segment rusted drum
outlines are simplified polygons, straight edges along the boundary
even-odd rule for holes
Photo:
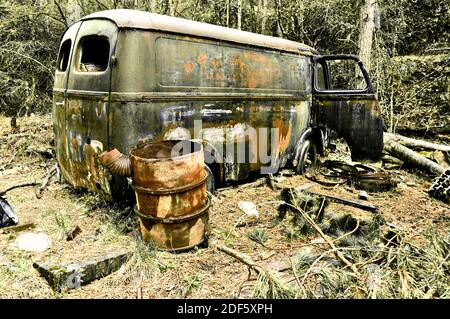
[[[142,236],[145,241],[152,240],[160,248],[170,250],[181,250],[188,249],[200,244],[204,241],[208,220],[208,211],[210,203],[206,190],[207,173],[205,168],[202,144],[186,140],[172,140],[147,143],[132,150],[130,158],[133,184],[132,185],[136,195],[136,212],[139,216]]]

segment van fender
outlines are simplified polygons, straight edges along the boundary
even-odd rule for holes
[[[292,163],[295,168],[297,166],[299,161],[303,154],[301,154],[302,146],[306,140],[311,139],[312,139],[314,143],[315,143],[319,154],[323,155],[324,151],[324,147],[322,139],[322,134],[320,129],[318,128],[312,128],[310,127],[304,132],[296,143],[294,157]]]

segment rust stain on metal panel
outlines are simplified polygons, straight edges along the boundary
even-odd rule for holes
[[[194,65],[192,62],[189,62],[184,64],[184,69],[185,75],[189,75],[193,70],[195,66]]]
[[[316,101],[316,106],[313,113],[314,123],[318,125],[326,126],[332,129],[345,139],[350,148],[353,160],[379,160],[383,147],[383,126],[379,106],[377,100],[368,100],[361,96],[361,99],[356,99],[336,101],[329,100],[321,101]]]
[[[207,60],[208,62],[208,56],[204,54],[201,54],[198,56],[197,63],[201,65],[202,64],[204,64]]]
[[[103,169],[99,162],[97,157],[99,153],[103,151],[104,144],[107,143],[107,138],[106,125],[102,124],[106,122],[107,114],[106,102],[102,99],[98,100],[85,100],[77,98],[69,98],[67,102],[67,106],[64,119],[63,111],[56,112],[55,117],[57,122],[56,133],[56,150],[58,161],[62,174],[68,183],[76,188],[84,188],[101,193],[110,194],[109,174]]]

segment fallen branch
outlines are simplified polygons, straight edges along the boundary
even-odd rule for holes
[[[383,155],[381,159],[384,163],[389,163],[399,165],[403,165],[404,163],[404,162],[397,158],[389,155]]]
[[[437,174],[442,174],[445,170],[445,168],[408,148],[394,141],[395,140],[385,139],[384,144],[384,148],[387,152],[396,157],[402,160],[406,163],[412,164],[417,167],[424,170]]]
[[[442,140],[450,142],[450,136],[446,135],[438,134],[437,137],[438,138]]]
[[[7,192],[17,188],[32,186],[35,186],[39,184],[38,182],[27,182],[25,183],[17,184],[5,189],[6,190],[0,191],[0,196],[2,196],[6,194]]]
[[[398,143],[411,148],[422,148],[426,149],[437,150],[445,152],[450,152],[450,146],[447,145],[437,144],[421,140],[406,137],[401,135],[388,133],[384,133],[384,138],[387,140],[392,140]]]
[[[302,216],[316,231],[325,241],[331,248],[336,257],[346,266],[350,268],[355,275],[359,276],[360,274],[358,270],[355,265],[352,264],[337,248],[331,240],[324,234],[320,228],[311,218],[307,213],[297,206],[296,205],[292,205]],[[292,192],[291,195],[292,197]]]
[[[333,196],[331,195],[327,195],[311,191],[303,190],[306,194],[319,196],[325,198],[326,198],[333,202],[347,205],[365,210],[374,212],[378,211],[378,207],[374,205],[361,202],[362,201],[356,201],[342,198]]]
[[[33,223],[29,223],[21,225],[16,225],[2,228],[0,231],[1,234],[5,234],[17,232],[23,231],[23,230],[31,228],[35,228],[35,224]]]
[[[6,165],[4,165],[1,169],[0,167],[0,171],[6,170],[10,164],[14,161],[15,158],[18,153],[18,151],[16,151]]]
[[[443,126],[440,127],[416,128],[408,127],[398,127],[397,126],[396,131],[407,135],[415,135],[428,136],[433,137],[439,134],[450,134],[450,128]]]
[[[297,297],[297,292],[293,290],[288,286],[280,280],[276,274],[255,263],[250,257],[233,249],[226,246],[213,241],[209,241],[209,246],[225,253],[243,263],[253,270],[259,275],[258,279],[268,285],[269,285],[268,292],[270,294],[264,297],[269,298],[280,297],[283,298],[293,298]]]
[[[44,180],[41,185],[36,192],[36,197],[39,199],[41,199],[44,191],[47,187],[50,181],[51,177],[55,175],[58,169],[58,167],[56,164],[55,166],[46,176]]]
[[[267,272],[264,268],[258,265],[248,256],[233,249],[226,246],[213,241],[209,242],[209,246],[223,252],[236,259],[253,269],[259,274]]]

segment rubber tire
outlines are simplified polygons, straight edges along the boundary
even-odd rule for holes
[[[310,139],[309,139],[305,141],[301,147],[300,157],[298,161],[298,163],[296,167],[296,172],[301,175],[302,175],[310,171],[316,167],[317,163],[317,147],[314,142]],[[311,163],[309,167],[306,167],[306,162],[308,158],[308,155],[311,155],[312,157]]]
[[[208,174],[208,176],[206,182],[206,188],[209,193],[214,194],[216,190],[216,186],[214,174],[212,172],[209,166],[205,164],[205,169]]]

